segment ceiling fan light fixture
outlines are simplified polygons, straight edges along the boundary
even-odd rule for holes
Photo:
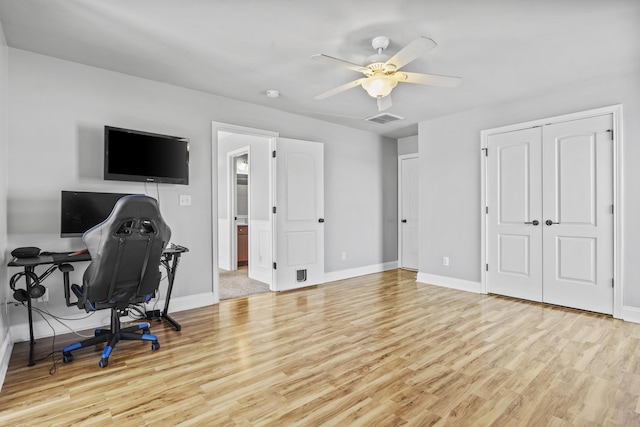
[[[398,82],[393,77],[382,74],[378,74],[370,77],[362,83],[362,86],[367,92],[370,96],[375,98],[388,96],[391,92]]]

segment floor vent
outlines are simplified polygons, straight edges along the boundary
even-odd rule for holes
[[[385,124],[391,122],[400,120],[404,120],[404,117],[399,116],[387,113],[380,113],[382,114],[375,115],[364,119],[364,120],[381,124]]]

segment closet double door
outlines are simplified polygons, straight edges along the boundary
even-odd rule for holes
[[[488,292],[609,314],[613,311],[613,151],[612,115],[599,116],[491,135],[487,139],[487,288]]]

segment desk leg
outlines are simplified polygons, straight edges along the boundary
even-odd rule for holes
[[[30,336],[30,340],[29,357],[28,366],[32,366],[35,365],[34,356],[34,349],[35,343],[33,327],[32,302],[29,291],[32,285],[31,279],[29,275],[25,275],[27,286],[27,297],[28,319]],[[25,270],[29,272],[34,272],[34,267],[25,267]]]
[[[168,254],[165,260],[162,261],[162,264],[165,268],[167,272],[168,287],[167,294],[163,311],[155,310],[152,312],[147,314],[147,318],[150,319],[157,318],[164,319],[172,325],[177,331],[181,331],[181,325],[168,314],[169,305],[177,267],[180,256],[180,252],[175,254]]]

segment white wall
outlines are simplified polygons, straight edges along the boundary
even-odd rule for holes
[[[623,305],[640,309],[640,285],[636,278],[640,276],[640,264],[636,259],[640,251],[640,225],[635,219],[640,217],[640,193],[636,188],[640,178],[640,119],[640,72],[626,75],[613,75],[609,78],[592,81],[504,104],[479,109],[419,123],[420,176],[420,273],[476,283],[481,281],[480,214],[480,131],[487,129],[617,104],[623,104],[623,176],[622,203],[624,243],[622,257],[623,277],[617,280],[624,286]],[[442,266],[442,256],[450,257],[450,267]]]
[[[172,228],[172,241],[190,248],[180,264],[173,296],[177,298],[212,293],[211,120],[279,132],[281,136],[323,142],[325,146],[326,232],[326,272],[332,272],[374,265],[397,260],[397,150],[395,141],[374,134],[182,88],[150,81],[15,49],[9,49],[9,132],[8,247],[35,245],[48,250],[69,250],[83,247],[80,239],[59,239],[59,199],[61,190],[75,190],[156,193],[155,186],[136,183],[102,180],[102,134],[104,124],[190,138],[190,186],[158,185],[163,215]],[[51,310],[66,315],[76,309],[63,307],[62,290],[57,275],[49,279]],[[22,327],[26,319],[24,309],[12,309],[12,324]],[[191,194],[193,206],[180,208],[178,201],[179,194]],[[78,264],[73,280],[79,282],[83,268]],[[348,253],[347,261],[340,258],[341,250]]]
[[[8,90],[8,51],[3,30],[0,23],[0,389],[4,378],[12,346],[9,335],[9,318],[6,314],[4,302],[10,295],[7,277],[7,202],[7,197],[8,176],[7,172],[8,160]]]
[[[419,138],[417,134],[413,136],[405,137],[398,139],[398,155],[414,154],[418,153],[419,149]]]

